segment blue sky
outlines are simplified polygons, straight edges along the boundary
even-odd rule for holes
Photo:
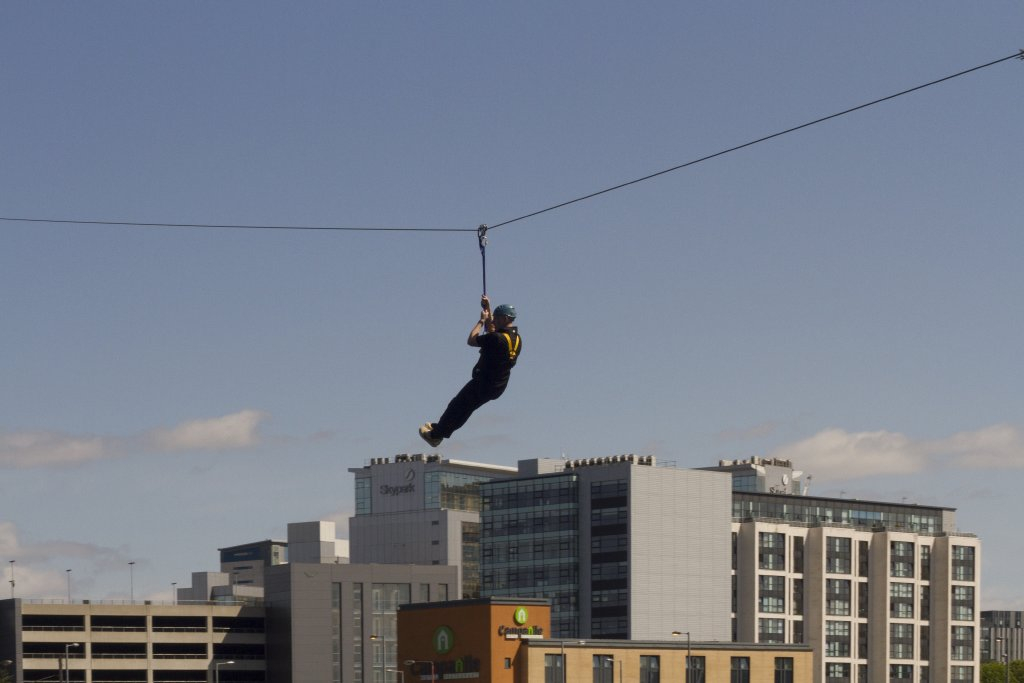
[[[3,3],[0,16],[0,217],[187,223],[468,229],[504,221],[1017,52],[1024,15],[1021,3],[745,2],[133,3]],[[647,453],[683,468],[748,456],[790,457],[813,477],[814,494],[956,506],[960,528],[983,538],[983,609],[1024,609],[1016,568],[1024,559],[1016,529],[1024,454],[1020,307],[1024,64],[1013,60],[884,104],[581,203],[491,231],[487,254],[488,292],[518,307],[525,348],[508,390],[438,450],[449,457],[512,465],[519,458]],[[69,567],[75,600],[135,597],[168,598],[171,584],[217,566],[216,548],[285,534],[287,522],[334,518],[344,536],[352,504],[351,468],[375,458],[425,450],[415,428],[437,417],[476,361],[464,340],[477,315],[481,263],[474,233],[262,231],[67,225],[0,221],[0,314],[3,318],[0,410],[0,560],[15,560],[18,596],[64,598]]]

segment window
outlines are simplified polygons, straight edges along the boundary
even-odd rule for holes
[[[950,668],[951,676],[951,680],[956,681],[974,681],[974,666],[953,666]]]
[[[849,616],[851,608],[851,581],[842,579],[826,579],[826,614],[833,616]]]
[[[915,561],[914,548],[914,543],[910,542],[896,541],[890,541],[890,573],[891,577],[910,578],[914,577],[914,565]]]
[[[660,683],[660,660],[659,656],[645,655],[640,655],[640,683]]]
[[[730,683],[750,683],[750,661],[748,657],[731,657]]]
[[[794,660],[790,657],[775,657],[775,672],[774,683],[793,683],[794,677],[793,671],[794,669]]]
[[[686,676],[685,683],[705,683],[706,679],[705,672],[705,656],[688,656],[686,659]]]
[[[592,659],[593,665],[593,683],[614,683],[614,659],[612,655],[600,654],[595,654]]]
[[[846,621],[832,621],[826,621],[826,638],[825,657],[850,657],[850,623]]]
[[[890,587],[890,617],[896,618],[907,619],[913,618],[914,596],[914,585],[910,583],[901,583],[893,582]]]
[[[961,546],[953,545],[952,576],[953,580],[962,581],[974,581],[975,571],[974,572],[975,549],[971,546]]]
[[[785,643],[785,621],[782,619],[775,619],[761,618],[759,621],[759,633],[758,642],[765,643]]]
[[[785,609],[785,577],[772,575],[759,575],[759,608],[761,612],[774,613],[784,613]]]
[[[920,578],[923,580],[931,580],[931,546],[921,545],[920,548]]]
[[[826,537],[826,571],[831,573],[850,574],[852,562],[851,539],[842,537]]]
[[[850,683],[850,664],[844,663],[830,662],[826,664],[826,683]]]
[[[951,626],[951,659],[958,661],[968,661],[974,659],[974,628],[971,626]]]
[[[785,535],[780,533],[759,532],[759,565],[760,569],[781,570],[785,569]]]
[[[545,654],[545,676],[544,683],[565,683],[562,654]]]
[[[355,512],[357,516],[370,514],[372,511],[372,495],[371,488],[372,482],[369,477],[361,477],[356,479],[355,484]]]
[[[952,588],[952,619],[959,621],[974,621],[974,586],[966,586],[954,585]]]
[[[890,657],[894,659],[913,659],[914,655],[914,625],[903,623],[890,623]]]
[[[889,680],[894,682],[897,681],[913,681],[913,666],[904,664],[890,664],[890,675]]]

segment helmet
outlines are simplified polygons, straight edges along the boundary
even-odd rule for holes
[[[514,306],[503,304],[495,307],[493,314],[496,316],[504,316],[510,319],[514,320],[516,317],[516,311]]]

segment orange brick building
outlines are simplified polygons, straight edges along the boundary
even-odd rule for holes
[[[550,606],[547,600],[530,598],[485,598],[473,600],[403,605],[398,610],[398,665],[403,683],[428,683],[432,681],[468,681],[472,683],[719,683],[810,683],[813,679],[813,653],[807,645],[783,645],[692,642],[666,634],[665,641],[579,640],[549,639]],[[693,665],[688,682],[686,669],[688,655]]]

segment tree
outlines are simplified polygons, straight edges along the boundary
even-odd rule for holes
[[[984,662],[981,667],[981,683],[1006,683],[1006,669],[1003,662]],[[1009,683],[1024,683],[1024,660],[1015,660],[1010,663],[1010,672]]]
[[[1000,662],[984,662],[981,666],[981,675],[980,679],[981,683],[1005,683],[1005,670],[1004,665]]]

